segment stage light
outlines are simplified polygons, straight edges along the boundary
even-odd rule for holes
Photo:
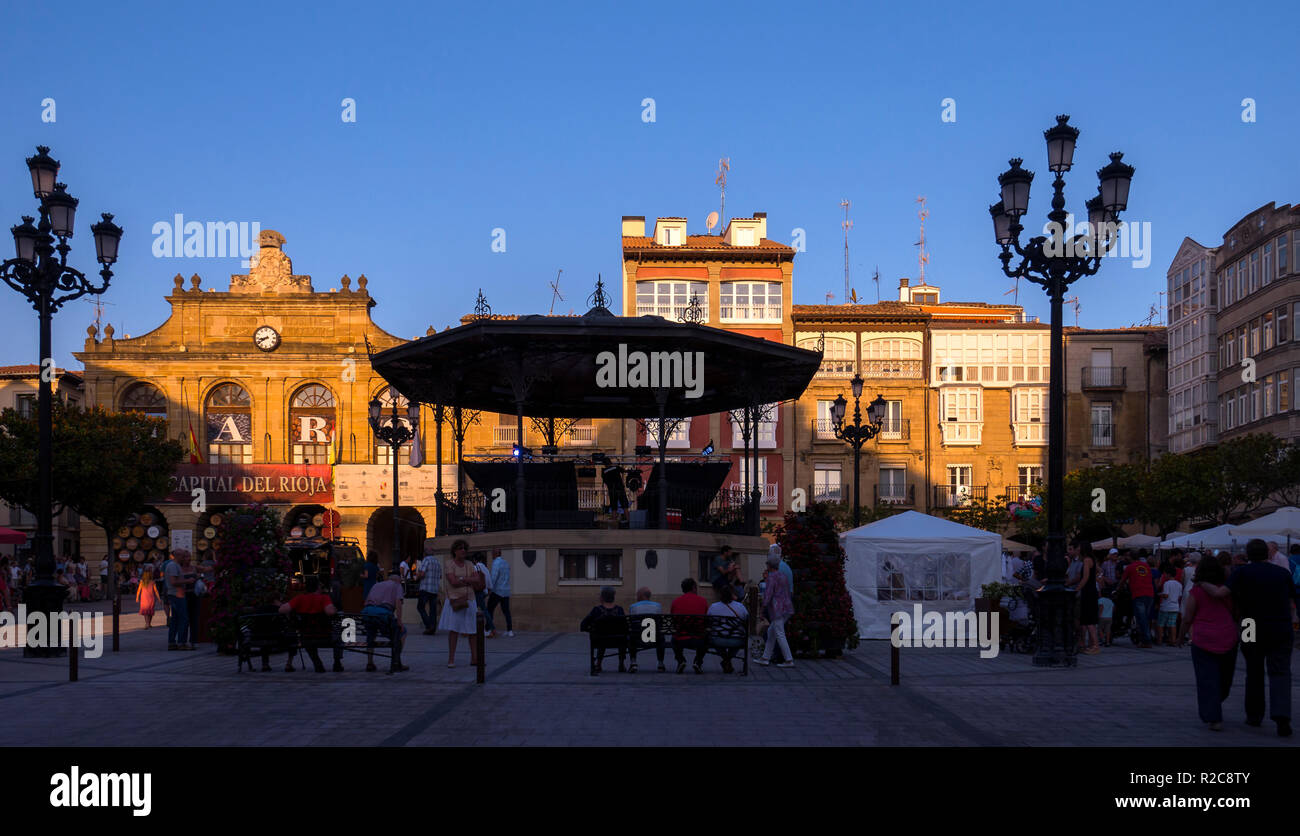
[[[637,445],[634,449],[635,455],[639,457],[650,456],[652,452],[652,448],[647,445]]]

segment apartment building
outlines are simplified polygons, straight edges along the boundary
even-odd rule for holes
[[[1065,328],[1066,434],[1067,471],[1083,467],[1146,462],[1169,449],[1169,418],[1167,329],[1161,325],[1110,329]]]
[[[1217,248],[1206,247],[1190,238],[1185,238],[1167,272],[1168,326],[1168,392],[1169,404],[1168,437],[1170,452],[1187,452],[1213,445],[1217,440],[1220,414],[1217,407],[1219,359],[1216,349],[1218,289],[1215,279]]]

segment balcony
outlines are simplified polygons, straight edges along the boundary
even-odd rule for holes
[[[814,502],[838,502],[843,501],[850,494],[843,486],[837,485],[815,485],[810,487],[810,494]]]
[[[672,509],[665,525],[659,525],[656,507],[642,507],[617,515],[611,514],[611,498],[604,488],[552,488],[531,486],[525,489],[525,529],[571,529],[576,530],[609,529],[669,528],[693,531],[736,534],[747,533],[745,498],[735,491],[675,491],[673,496],[683,507]],[[440,527],[444,534],[457,535],[518,530],[517,493],[512,490],[507,491],[503,510],[476,488],[460,492],[446,492],[438,507]]]
[[[721,304],[720,309],[720,320],[727,323],[750,322],[764,322],[777,323],[781,322],[783,313],[781,305],[733,305]]]
[[[516,443],[518,439],[517,430],[517,426],[498,426],[493,427],[493,446],[510,446]]]
[[[972,446],[981,444],[982,428],[982,422],[940,421],[942,444],[954,446]]]
[[[1090,446],[1096,448],[1111,448],[1115,447],[1115,425],[1112,423],[1095,423],[1091,425],[1091,442]]]
[[[1020,485],[1010,485],[1005,488],[1005,495],[1008,503],[1018,503],[1026,501],[1033,497],[1037,496],[1042,497],[1044,490],[1041,485],[1026,486]]]
[[[933,507],[942,509],[964,507],[976,500],[987,500],[987,486],[955,485],[936,485],[934,488]]]
[[[1086,390],[1124,390],[1126,386],[1126,367],[1097,367],[1089,366],[1082,369],[1082,388]]]
[[[779,504],[778,485],[775,483],[767,483],[763,485],[763,491],[760,503],[761,507],[777,507]],[[728,487],[732,493],[744,493],[744,485],[740,482],[731,482]]]
[[[570,446],[590,446],[595,442],[596,434],[596,427],[589,425],[578,425],[570,428],[566,434],[563,443]]]
[[[873,486],[873,500],[875,504],[910,506],[915,506],[915,485],[897,486],[883,486],[878,484]]]
[[[885,420],[882,424],[881,430],[876,440],[880,442],[905,441],[910,440],[910,419],[893,418]]]
[[[812,420],[812,428],[814,440],[821,441],[838,441],[834,434],[833,421],[829,418],[818,418]]]
[[[658,316],[674,322],[680,321],[687,308],[687,304],[669,304],[637,303],[637,316]],[[709,314],[706,296],[701,296],[699,300],[703,317],[701,322],[709,322]]]
[[[922,379],[923,364],[921,360],[899,360],[869,359],[862,362],[862,374],[864,378],[891,379]]]
[[[1017,422],[1012,424],[1013,434],[1013,443],[1017,446],[1044,446],[1048,444],[1048,424],[1037,421]]]

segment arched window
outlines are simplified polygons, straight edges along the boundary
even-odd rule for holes
[[[241,385],[226,382],[214,388],[209,394],[205,403],[205,421],[209,463],[253,463],[253,452],[251,414],[251,401],[247,392]]]
[[[335,399],[330,390],[319,384],[310,384],[297,390],[291,400],[289,414],[289,431],[292,450],[292,462],[296,464],[330,464],[330,449],[335,440]]]
[[[387,426],[392,423],[393,391],[392,387],[385,387],[376,396],[381,404],[381,426]],[[392,447],[371,434],[375,445],[375,460],[378,465],[391,465],[392,457]],[[400,424],[409,428],[410,423],[406,417],[409,401],[398,392],[396,402]],[[398,458],[399,464],[409,464],[410,448],[410,442],[401,445],[398,449]]]
[[[855,373],[855,346],[851,340],[836,338],[826,338],[824,342],[823,359],[817,376],[837,376],[850,377]],[[804,339],[799,342],[798,347],[814,351],[818,350],[818,339]]]
[[[121,401],[120,412],[138,413],[149,417],[160,418],[165,420],[168,416],[166,399],[158,388],[150,383],[141,381],[133,384],[126,390]]]

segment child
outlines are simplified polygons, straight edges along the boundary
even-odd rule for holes
[[[1099,640],[1102,645],[1107,646],[1111,646],[1111,631],[1114,603],[1109,594],[1099,598]]]
[[[135,591],[135,597],[139,605],[139,614],[144,617],[146,629],[151,628],[158,597],[151,571],[146,570]]]
[[[1172,570],[1161,574],[1164,579],[1161,589],[1157,628],[1165,628],[1165,645],[1182,647],[1177,635],[1177,625],[1183,591],[1183,585],[1174,575]],[[1156,635],[1159,644],[1159,629]]]

